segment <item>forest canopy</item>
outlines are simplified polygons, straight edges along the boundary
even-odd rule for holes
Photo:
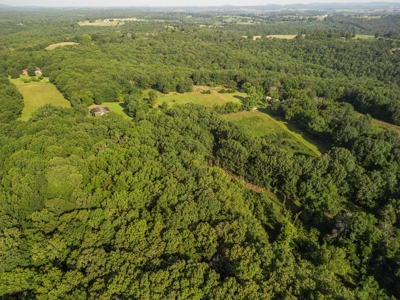
[[[0,12],[0,266],[0,299],[396,299],[400,298],[400,135],[398,131],[376,127],[372,117],[400,125],[399,70],[399,16],[394,14],[370,18],[336,14],[322,18],[311,11],[302,19],[294,14],[222,15],[202,12],[187,13],[113,10],[113,25],[103,24],[112,17],[103,11],[81,12]],[[237,123],[225,121],[222,115],[258,109],[292,126],[311,139],[324,144],[327,149],[321,156],[304,154],[288,147],[286,139],[271,135],[253,136]],[[34,112],[27,122],[19,120],[25,100],[14,84],[15,80],[55,85],[73,107],[67,108],[45,105]],[[211,98],[214,87],[222,94],[244,93],[237,102],[216,103],[212,108],[194,104],[158,103],[157,98],[164,95],[189,95],[195,87],[202,87],[202,94]],[[106,103],[121,104],[125,117],[115,112],[96,118],[89,115],[88,105]],[[292,39],[266,36],[275,34],[293,35]],[[63,46],[45,48],[64,42]]]

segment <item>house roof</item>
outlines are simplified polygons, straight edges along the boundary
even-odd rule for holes
[[[91,114],[93,115],[97,114],[95,115],[104,114],[110,112],[110,109],[108,107],[100,106],[102,105],[98,105],[96,106],[90,110]]]

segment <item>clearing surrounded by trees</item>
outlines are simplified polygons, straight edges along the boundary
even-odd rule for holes
[[[12,79],[11,82],[14,83],[22,95],[24,100],[24,108],[21,116],[18,120],[25,121],[29,120],[32,115],[38,108],[47,104],[51,104],[55,106],[70,107],[70,102],[64,98],[62,94],[58,91],[56,87],[48,81],[48,78],[44,78],[42,81],[25,83],[20,79]]]
[[[190,103],[201,104],[210,107],[214,105],[221,105],[228,102],[236,102],[240,103],[242,98],[246,97],[246,93],[239,92],[231,93],[218,93],[219,88],[206,87],[194,86],[194,91],[192,92],[181,93],[173,92],[166,95],[160,94],[159,98],[157,99],[157,103],[161,105],[164,101],[171,105],[172,104],[179,104]],[[210,90],[212,94],[202,94],[202,91],[206,90]]]
[[[281,140],[286,149],[288,148],[295,152],[298,152],[314,156],[321,156],[321,154],[327,151],[325,146],[320,142],[311,139],[302,131],[284,121],[281,121],[271,114],[268,109],[257,109],[259,110],[245,111],[224,115],[221,117],[227,121],[231,121],[239,125],[247,131],[250,134],[255,137],[267,137],[274,135],[277,139]]]

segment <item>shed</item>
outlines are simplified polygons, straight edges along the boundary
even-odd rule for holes
[[[100,105],[96,105],[94,108],[90,109],[90,114],[94,117],[101,116],[109,113],[110,111],[111,110],[107,107],[104,107]]]

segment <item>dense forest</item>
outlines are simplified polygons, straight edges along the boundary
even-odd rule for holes
[[[0,299],[400,299],[400,133],[389,129],[375,129],[371,116],[395,124],[400,125],[400,26],[400,16],[395,14],[370,18],[338,14],[321,18],[309,12],[306,16],[270,14],[222,16],[218,14],[115,10],[111,12],[87,11],[0,11]],[[222,115],[267,108],[278,118],[295,125],[314,139],[325,143],[329,149],[322,156],[312,156],[290,151],[278,137],[253,137],[238,124],[224,120]],[[71,104],[71,109],[46,105],[36,110],[28,121],[19,120],[24,108],[24,99],[13,81],[22,77],[28,85],[46,78]],[[157,105],[158,94],[188,94],[197,86],[219,89],[220,93],[245,92],[239,102],[216,103],[212,108],[194,104]],[[95,118],[89,115],[88,105],[117,102],[124,106],[125,117],[114,112]],[[95,21],[112,18],[113,26],[95,26]],[[292,39],[266,37],[273,34],[294,34]],[[52,49],[47,47],[60,42],[71,43]],[[35,67],[40,68],[41,76],[35,76]],[[242,24],[244,19],[255,24]],[[20,75],[26,68],[28,75]]]

